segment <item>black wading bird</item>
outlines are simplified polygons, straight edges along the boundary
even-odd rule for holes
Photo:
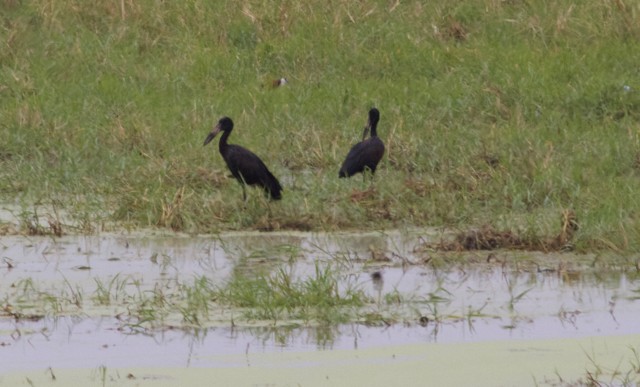
[[[363,134],[363,140],[352,147],[340,169],[339,174],[339,178],[349,177],[359,173],[363,173],[368,169],[374,174],[378,164],[383,156],[385,149],[383,142],[377,135],[377,126],[380,116],[378,109],[372,108],[369,112],[369,119]],[[365,140],[367,131],[370,131],[371,137]]]
[[[213,140],[220,131],[224,132],[219,142],[219,151],[226,163],[233,176],[238,180],[242,187],[243,191],[243,198],[246,202],[246,196],[245,185],[257,185],[263,188],[265,192],[273,200],[280,200],[282,188],[279,182],[268,169],[261,159],[252,152],[240,146],[227,143],[228,138],[233,129],[233,121],[227,117],[222,117],[212,131],[204,141],[204,146]]]

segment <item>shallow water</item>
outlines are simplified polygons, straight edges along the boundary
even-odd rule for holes
[[[640,334],[637,318],[640,313],[640,279],[634,271],[609,270],[602,266],[595,270],[588,267],[597,257],[571,254],[549,255],[537,253],[499,252],[488,259],[486,253],[468,254],[442,253],[420,249],[422,241],[440,238],[437,232],[418,230],[403,233],[337,234],[278,234],[244,233],[197,237],[139,234],[52,238],[4,237],[0,241],[0,292],[10,299],[29,280],[41,292],[84,294],[81,308],[67,308],[42,318],[16,320],[4,313],[0,319],[0,373],[43,369],[149,367],[238,367],[237,360],[226,364],[224,355],[245,356],[248,367],[254,354],[335,350],[361,350],[422,343],[463,343],[617,336]],[[270,323],[230,322],[223,319],[196,330],[186,330],[168,326],[154,331],[129,329],[118,315],[124,305],[91,307],[91,299],[99,283],[106,284],[115,278],[125,278],[143,292],[162,284],[192,281],[197,276],[204,275],[216,283],[223,283],[232,276],[265,273],[284,267],[297,278],[312,275],[316,264],[338,267],[343,287],[359,287],[373,298],[381,300],[365,307],[365,312],[391,316],[397,322],[389,326],[369,326],[357,323],[328,328],[301,327],[295,322],[275,327]],[[379,287],[372,282],[371,272],[382,273],[383,284]],[[392,302],[400,296],[402,303]]]

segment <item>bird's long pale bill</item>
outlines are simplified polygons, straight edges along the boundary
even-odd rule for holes
[[[203,146],[206,145],[213,140],[216,136],[221,130],[221,128],[219,124],[214,127],[214,128],[206,138],[204,142]]]

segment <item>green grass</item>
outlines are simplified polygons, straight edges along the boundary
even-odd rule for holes
[[[510,1],[480,0],[439,3],[371,1],[244,2],[202,1],[165,2],[120,0],[98,2],[6,0],[0,6],[3,25],[0,36],[0,201],[19,204],[28,215],[38,206],[53,207],[68,215],[78,228],[63,227],[63,232],[92,232],[114,223],[128,227],[160,226],[188,232],[213,232],[232,229],[370,229],[424,226],[467,228],[487,223],[536,236],[556,235],[562,210],[573,209],[581,226],[574,243],[578,249],[613,249],[629,253],[640,250],[639,152],[640,94],[640,6],[631,2]],[[268,204],[252,189],[245,209],[239,186],[228,175],[215,144],[202,148],[202,142],[216,120],[225,114],[233,118],[237,126],[230,140],[256,152],[280,179],[285,188],[283,201]],[[380,134],[388,149],[374,183],[375,191],[364,196],[352,195],[370,187],[359,177],[346,181],[336,179],[339,166],[351,145],[359,139],[368,108],[374,105],[381,110]],[[291,83],[275,90],[264,86],[284,75]]]
[[[140,280],[116,275],[106,282],[95,278],[95,290],[83,289],[78,285],[74,286],[67,282],[60,290],[43,289],[31,279],[20,280],[0,302],[0,316],[17,320],[38,320],[47,316],[52,317],[67,315],[117,315],[123,326],[135,332],[176,326],[186,329],[208,327],[217,323],[235,326],[267,322],[273,324],[326,326],[358,320],[373,303],[357,286],[345,285],[343,290],[338,284],[342,276],[330,266],[316,265],[314,274],[304,278],[294,278],[284,265],[279,267],[271,274],[235,275],[224,284],[216,284],[204,276],[195,278],[189,282],[175,281],[175,287],[155,283],[153,289],[142,290]],[[92,297],[85,297],[89,291]]]
[[[357,317],[359,309],[371,301],[362,291],[354,288],[349,288],[343,291],[339,290],[337,273],[329,266],[323,268],[316,264],[315,275],[303,280],[294,280],[289,272],[283,266],[270,275],[262,275],[255,278],[249,278],[245,276],[234,277],[228,285],[217,292],[217,300],[224,305],[245,309],[245,317],[251,320],[270,320],[276,322],[284,320],[301,320],[306,323],[335,324],[351,321]]]

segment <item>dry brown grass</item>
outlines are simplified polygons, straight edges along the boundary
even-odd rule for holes
[[[442,241],[430,247],[442,250],[449,251],[485,250],[504,249],[511,249],[545,251],[543,252],[570,250],[573,248],[572,241],[579,227],[574,211],[570,210],[564,210],[561,215],[561,227],[560,231],[556,236],[539,238],[522,236],[510,230],[496,230],[493,226],[485,224],[478,229],[473,229],[457,234],[453,241]]]

